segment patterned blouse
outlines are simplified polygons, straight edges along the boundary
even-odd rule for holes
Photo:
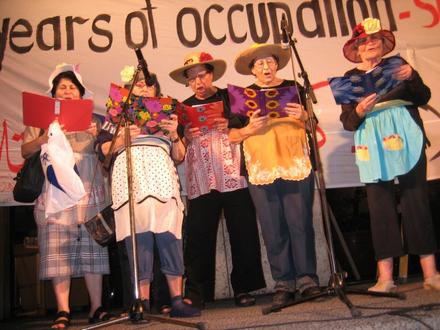
[[[207,133],[193,139],[188,145],[185,160],[186,176],[187,182],[186,186],[189,199],[193,199],[208,193],[212,190],[223,192],[228,192],[246,188],[247,184],[245,177],[240,175],[240,165],[241,153],[239,145],[231,145],[229,141],[227,133],[214,130],[207,132]],[[229,118],[230,111],[229,102],[226,89],[219,89],[214,95],[204,100],[199,100],[192,96],[183,102],[188,105],[199,105],[219,101],[223,101],[224,107],[224,117]]]

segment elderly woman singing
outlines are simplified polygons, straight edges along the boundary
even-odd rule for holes
[[[393,258],[408,253],[419,255],[424,277],[424,288],[440,290],[440,276],[437,271],[434,253],[437,249],[427,192],[426,163],[425,147],[427,142],[422,121],[417,107],[426,104],[430,98],[430,90],[423,82],[420,76],[410,65],[400,58],[401,62],[387,79],[396,79],[396,86],[383,95],[374,93],[366,96],[358,102],[343,104],[340,118],[346,130],[355,131],[356,161],[359,168],[361,180],[366,186],[371,223],[373,243],[378,264],[379,277],[377,283],[368,290],[379,292],[389,292],[396,289],[393,279]],[[358,65],[344,76],[362,75],[378,67],[385,67],[397,57],[382,58],[394,49],[395,39],[393,33],[382,28],[379,19],[367,18],[354,28],[352,37],[343,47],[344,57]],[[400,206],[402,217],[402,226],[406,244],[403,244],[399,222],[394,187],[395,178],[400,183]]]

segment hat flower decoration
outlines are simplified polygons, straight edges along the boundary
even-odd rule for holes
[[[129,84],[133,79],[135,72],[135,67],[133,66],[127,66],[127,65],[120,71],[121,81],[125,84]]]
[[[344,44],[343,49],[344,56],[350,61],[356,63],[362,62],[358,53],[358,45],[357,41],[362,38],[365,38],[376,33],[380,34],[382,42],[382,56],[383,56],[389,53],[394,49],[395,45],[395,39],[394,35],[390,30],[382,29],[380,20],[376,18],[366,18],[360,23],[356,25],[353,29],[352,33],[352,37]]]

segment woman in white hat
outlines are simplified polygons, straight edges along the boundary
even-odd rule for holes
[[[71,321],[69,302],[70,283],[72,277],[84,277],[89,294],[91,305],[89,315],[90,324],[109,319],[111,315],[105,312],[101,306],[102,284],[102,274],[109,274],[109,269],[107,248],[100,247],[91,237],[83,225],[84,221],[91,218],[107,205],[105,183],[99,165],[93,187],[91,187],[92,177],[96,167],[97,158],[94,151],[94,144],[98,131],[99,123],[94,120],[88,130],[83,132],[70,132],[65,134],[73,150],[79,175],[88,193],[77,205],[51,215],[46,219],[45,212],[45,188],[35,203],[34,214],[38,227],[38,235],[40,259],[40,280],[48,279],[52,281],[58,309],[52,328],[67,328]],[[90,98],[91,94],[84,86],[81,76],[74,65],[64,63],[57,66],[50,76],[48,94],[59,99],[71,99]],[[48,142],[47,131],[40,135],[40,128],[26,127],[23,137],[23,143],[21,147],[22,155],[25,158],[40,150],[42,145]]]
[[[268,118],[268,116],[259,116],[260,110],[256,110],[240,129],[232,129],[229,134],[231,142],[236,143],[243,142],[243,147],[249,183],[249,189],[256,208],[265,244],[273,278],[276,282],[272,305],[277,306],[294,300],[294,292],[298,290],[304,297],[319,292],[318,279],[316,272],[316,260],[312,212],[313,204],[314,184],[312,166],[309,155],[305,126],[308,115],[301,104],[290,102],[284,110],[289,116],[282,118]],[[235,69],[241,74],[255,76],[255,83],[247,87],[257,90],[268,88],[277,88],[297,85],[301,97],[302,87],[292,81],[277,77],[277,71],[285,67],[290,59],[290,53],[277,44],[256,44],[238,54],[235,63]]]
[[[192,300],[195,305],[203,307],[204,303],[213,299],[214,291],[216,236],[221,213],[224,214],[230,239],[233,265],[231,279],[236,305],[243,307],[255,304],[255,299],[249,292],[265,287],[265,283],[261,263],[259,238],[254,207],[248,191],[246,181],[240,172],[240,146],[230,144],[227,136],[228,126],[234,125],[234,121],[228,120],[230,112],[227,90],[216,87],[213,82],[221,78],[226,69],[226,64],[223,60],[215,59],[209,54],[204,52],[197,52],[186,55],[184,65],[170,73],[171,78],[180,83],[189,86],[194,94],[183,102],[190,106],[222,101],[224,109],[224,118],[218,118],[214,129],[203,133],[198,128],[187,127],[185,133],[186,148],[185,167],[187,179],[188,213],[184,228],[186,237],[184,255],[186,274],[185,291],[186,297]]]
[[[346,130],[355,131],[356,161],[359,168],[361,180],[366,186],[370,216],[373,244],[378,262],[379,277],[377,283],[368,290],[379,292],[389,292],[396,289],[393,278],[393,258],[408,253],[419,255],[424,277],[424,288],[440,290],[440,277],[438,273],[434,254],[437,248],[427,192],[426,165],[425,149],[427,140],[424,132],[423,123],[417,107],[426,104],[431,96],[430,90],[423,82],[419,74],[402,59],[403,64],[394,71],[393,77],[401,82],[397,87],[381,97],[378,104],[378,95],[374,93],[367,96],[358,103],[343,104],[340,118]],[[352,37],[345,44],[343,48],[344,55],[348,60],[357,64],[356,68],[346,72],[346,76],[359,75],[371,70],[380,65],[387,65],[388,59],[383,57],[394,49],[395,41],[393,33],[382,28],[379,19],[367,18],[354,27]],[[399,182],[401,194],[400,205],[402,216],[402,226],[406,243],[403,245],[394,188],[395,177]]]

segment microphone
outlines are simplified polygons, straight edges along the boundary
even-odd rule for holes
[[[289,35],[287,29],[287,25],[288,25],[287,21],[286,16],[285,14],[282,14],[281,24],[282,39],[281,43],[282,49],[288,49],[290,45],[289,42]]]
[[[155,80],[153,77],[152,78],[148,69],[148,66],[143,56],[141,49],[138,48],[134,50],[137,57],[139,65],[140,65],[145,78],[145,82],[147,86],[153,86],[155,82]]]

